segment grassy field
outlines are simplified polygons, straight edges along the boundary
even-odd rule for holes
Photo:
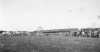
[[[12,37],[12,38],[8,36],[2,37],[0,37],[0,52],[100,52],[100,39],[94,38],[85,38],[71,37],[57,36],[52,35],[50,36],[22,36]]]

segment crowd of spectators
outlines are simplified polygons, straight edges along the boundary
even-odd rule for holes
[[[28,32],[28,31],[0,31],[0,37],[1,35],[5,35],[6,36],[6,35],[11,35],[11,36],[23,36],[24,35],[24,36],[27,36],[27,35],[34,35],[35,34],[35,35],[45,35],[46,34],[46,35],[59,35],[59,34],[63,36],[64,35],[64,36],[68,36],[69,35],[69,36],[73,36],[73,37],[91,37],[91,38],[100,38],[100,29],[99,28],[84,28],[84,29],[81,29],[77,31],[71,32],[70,30],[69,33],[67,32],[68,30],[63,32],[63,31],[59,31],[57,30],[57,32],[55,31],[54,33],[51,29],[52,32],[47,31],[47,33],[35,32],[34,30],[33,32]],[[60,32],[60,33],[59,32]],[[62,33],[61,33],[62,32]]]
[[[72,36],[79,37],[87,37],[96,38],[100,38],[100,29],[98,28],[85,28],[87,29],[82,29],[77,32],[73,32],[72,35]]]
[[[72,28],[74,29],[61,29],[51,30],[47,30],[39,31],[38,30],[37,35],[45,35],[46,36],[53,35],[60,36],[58,35],[64,36],[68,37],[66,36],[79,37],[87,37],[96,38],[100,38],[100,29],[98,28],[87,28],[77,29],[79,30]]]

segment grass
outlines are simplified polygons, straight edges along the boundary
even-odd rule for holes
[[[0,42],[0,52],[100,52],[100,45],[99,47],[100,43],[100,39],[98,38],[99,39],[95,38],[84,38],[72,37],[58,36],[50,35],[52,36],[21,36],[13,37],[11,38],[14,40],[10,40],[10,37],[1,37]],[[12,38],[17,38],[15,39]]]

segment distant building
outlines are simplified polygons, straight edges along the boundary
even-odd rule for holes
[[[44,27],[38,26],[36,30],[36,31],[40,31],[44,29],[42,28]]]
[[[59,29],[47,30],[43,30],[37,31],[38,34],[47,35],[66,35],[67,36],[72,35],[73,32],[77,32],[80,31],[76,28],[71,28],[73,29]]]

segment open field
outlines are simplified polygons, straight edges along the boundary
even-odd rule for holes
[[[85,38],[71,37],[57,36],[52,36],[54,35],[50,36],[22,36],[12,37],[12,38],[8,36],[7,38],[7,36],[3,37],[0,37],[0,52],[100,52],[100,39],[98,38]]]

